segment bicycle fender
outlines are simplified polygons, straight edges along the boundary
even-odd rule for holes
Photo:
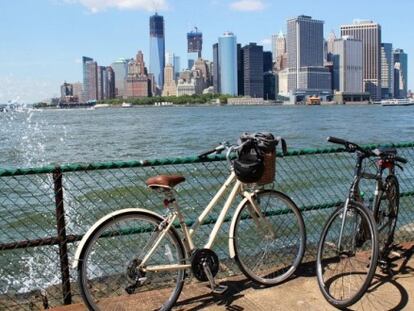
[[[235,252],[233,240],[234,238],[234,233],[235,229],[236,221],[237,216],[243,206],[248,200],[249,199],[245,197],[239,204],[236,209],[233,215],[232,221],[230,226],[229,235],[229,254],[231,259],[234,259],[236,255]]]
[[[79,260],[81,254],[85,245],[85,244],[90,237],[93,232],[103,223],[109,219],[115,216],[117,216],[124,213],[137,212],[141,212],[145,213],[150,214],[162,220],[163,219],[165,219],[160,215],[154,212],[145,209],[139,208],[129,208],[125,209],[119,210],[106,215],[97,221],[85,234],[81,240],[76,250],[73,263],[72,262],[72,266],[73,270],[78,268]]]

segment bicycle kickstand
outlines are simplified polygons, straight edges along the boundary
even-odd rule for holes
[[[203,264],[203,269],[207,277],[210,284],[211,289],[214,294],[220,294],[220,295],[227,291],[228,287],[229,286],[221,285],[216,283],[209,267],[207,263],[205,261]]]

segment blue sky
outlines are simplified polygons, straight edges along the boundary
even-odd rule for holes
[[[0,0],[0,103],[12,99],[31,102],[58,95],[60,84],[64,81],[73,82],[82,80],[82,72],[80,60],[83,55],[93,57],[101,65],[109,65],[119,57],[134,57],[138,49],[142,49],[148,66],[148,51],[149,45],[148,20],[155,6],[164,17],[166,30],[166,50],[180,55],[182,64],[186,61],[186,32],[196,25],[203,33],[203,56],[208,59],[212,59],[212,45],[225,30],[235,32],[239,43],[257,42],[264,44],[265,49],[270,50],[270,35],[285,29],[287,18],[305,14],[325,21],[325,37],[332,29],[338,34],[340,24],[350,23],[357,18],[374,20],[382,25],[382,41],[394,43],[394,47],[403,48],[409,55],[409,88],[414,90],[414,67],[410,57],[414,54],[413,14],[414,10],[414,0],[399,0],[395,2],[380,0],[349,0],[345,1],[299,0],[144,0]]]

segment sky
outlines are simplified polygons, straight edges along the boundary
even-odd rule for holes
[[[71,82],[82,81],[81,56],[93,57],[100,65],[107,66],[120,57],[130,58],[135,56],[138,50],[142,49],[147,67],[149,63],[149,17],[156,9],[159,14],[164,16],[166,43],[166,51],[170,51],[181,57],[181,65],[187,62],[186,43],[186,33],[196,26],[203,32],[203,57],[212,60],[212,46],[224,31],[232,31],[237,37],[238,43],[245,44],[255,42],[263,45],[265,50],[271,50],[270,41],[271,35],[280,31],[286,31],[286,19],[304,14],[325,22],[324,26],[325,38],[333,30],[338,36],[340,25],[352,23],[353,19],[368,19],[380,23],[382,27],[382,41],[393,43],[394,48],[403,48],[408,55],[408,89],[414,89],[414,63],[409,56],[414,55],[413,13],[414,9],[414,0],[398,0],[394,4],[388,0],[348,0],[344,1],[328,0],[160,0],[0,0],[0,103],[15,100],[29,103],[60,95],[60,86],[64,81]]]

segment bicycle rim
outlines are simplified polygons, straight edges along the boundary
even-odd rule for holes
[[[110,219],[97,228],[85,245],[79,262],[79,280],[82,297],[90,310],[169,310],[177,299],[182,289],[184,276],[184,270],[157,272],[145,272],[138,268],[140,262],[151,248],[159,234],[158,226],[161,220],[151,215],[137,212],[118,215]],[[147,262],[145,266],[177,264],[184,262],[184,250],[175,232],[170,229]],[[141,278],[142,284],[136,281]]]
[[[381,255],[386,255],[387,251],[389,247],[393,242],[394,232],[397,220],[399,205],[399,188],[398,181],[395,176],[391,175],[386,178],[385,185],[386,190],[382,197],[379,201],[375,211],[375,216],[378,228],[378,232],[380,252]]]
[[[299,210],[290,198],[279,192],[270,190],[257,193],[255,199],[261,212],[266,217],[259,220],[253,210],[249,201],[245,203],[236,216],[236,223],[233,242],[236,255],[235,259],[243,273],[252,280],[265,285],[273,285],[282,282],[292,275],[300,263],[304,253],[306,238],[305,229],[302,217]]]
[[[377,232],[375,227],[373,218],[368,210],[361,206],[355,203],[350,203],[345,217],[345,221],[342,233],[341,245],[340,249],[338,248],[342,223],[344,215],[344,206],[338,208],[330,217],[324,228],[319,244],[317,258],[317,271],[318,283],[321,290],[326,299],[333,305],[337,307],[347,307],[358,301],[366,291],[375,273],[378,256],[378,249]]]

